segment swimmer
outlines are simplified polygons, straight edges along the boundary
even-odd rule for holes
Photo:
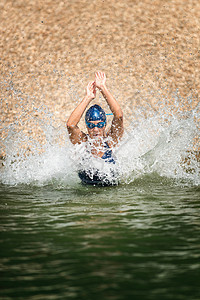
[[[79,144],[83,142],[90,142],[92,148],[91,152],[94,157],[99,157],[106,160],[111,163],[115,163],[115,162],[112,156],[112,147],[115,147],[123,136],[124,129],[123,124],[123,113],[118,103],[108,89],[106,85],[106,76],[104,72],[95,72],[95,80],[88,83],[85,96],[79,105],[75,109],[70,116],[67,122],[67,127],[69,135],[70,141],[74,144]],[[96,104],[91,106],[86,112],[85,117],[85,121],[87,129],[87,134],[80,130],[78,124],[84,112],[91,102],[95,99],[96,95],[96,88],[101,92],[109,107],[113,115],[111,127],[107,132],[106,129],[106,115],[104,111],[100,106]]]
[[[110,137],[110,146],[116,146],[119,141],[122,137],[124,131],[123,124],[123,114],[121,109],[118,103],[108,89],[106,85],[106,77],[105,73],[101,72],[96,72],[95,77],[95,81],[89,82],[87,86],[86,95],[82,101],[75,109],[70,116],[67,122],[67,127],[70,139],[70,141],[74,144],[85,142],[88,140],[88,136],[96,141],[96,144],[103,143],[103,138]],[[88,133],[88,135],[79,129],[78,124],[84,112],[88,106],[96,96],[96,88],[98,88],[107,102],[113,114],[113,118],[112,123],[110,130],[106,133],[106,114],[100,106],[96,105],[90,107],[86,114],[85,120]],[[102,152],[94,152],[94,155],[101,157],[103,155]]]

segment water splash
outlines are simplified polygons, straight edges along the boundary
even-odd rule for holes
[[[189,181],[196,185],[200,185],[199,144],[199,130],[198,126],[200,117],[200,106],[193,107],[193,103],[192,99],[186,102],[192,104],[185,110],[183,109],[184,105],[183,100],[177,96],[171,106],[167,99],[162,99],[161,103],[157,103],[157,107],[150,107],[144,110],[140,107],[135,108],[133,113],[132,107],[124,117],[130,120],[130,125],[125,131],[124,137],[114,152],[117,158],[117,167],[119,171],[121,182],[127,184],[132,182],[137,178],[147,174],[157,173],[161,176]],[[21,106],[21,114],[17,116],[10,124],[1,127],[2,138],[1,143],[1,149],[6,154],[2,162],[0,177],[0,182],[6,184],[14,185],[19,184],[30,184],[43,185],[55,182],[68,186],[77,185],[80,181],[77,174],[78,163],[75,153],[81,154],[79,146],[75,147],[71,145],[64,124],[54,124],[54,115],[50,113],[46,107],[34,107],[34,101],[31,102],[32,112],[18,91],[14,90],[14,92],[20,100],[17,104]],[[32,135],[32,128],[37,128],[39,134],[36,136]],[[105,168],[102,164],[100,168]]]
[[[150,174],[155,172],[161,176],[165,176],[171,178],[188,180],[199,186],[200,180],[199,143],[200,133],[197,120],[199,120],[200,112],[200,106],[199,104],[193,109],[185,111],[182,108],[182,102],[177,98],[175,103],[172,107],[168,105],[168,100],[162,101],[162,106],[156,112],[151,110],[147,113],[140,110],[134,110],[137,117],[131,116],[136,122],[132,122],[121,144],[117,150],[121,168],[123,181],[127,183],[132,182],[135,178],[144,174]]]

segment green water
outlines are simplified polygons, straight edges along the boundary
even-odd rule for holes
[[[106,188],[88,187],[77,184],[73,186],[60,187],[56,184],[40,187],[25,185],[12,186],[0,185],[1,224],[0,251],[1,286],[0,293],[0,299],[141,299],[175,299],[200,300],[200,188],[193,186],[184,186],[165,178],[151,175],[134,181],[132,184]]]

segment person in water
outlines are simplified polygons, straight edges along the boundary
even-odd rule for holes
[[[79,144],[83,142],[90,142],[91,148],[91,152],[94,157],[98,157],[104,159],[110,163],[115,163],[112,154],[112,148],[116,146],[123,135],[124,130],[123,123],[123,113],[118,103],[108,89],[106,85],[106,76],[104,72],[95,72],[95,80],[88,83],[86,91],[86,95],[81,102],[75,109],[70,116],[67,122],[67,127],[69,135],[70,141],[74,144]],[[104,111],[100,106],[96,104],[90,107],[86,112],[85,117],[85,121],[87,129],[87,134],[80,130],[78,124],[84,112],[91,102],[95,99],[96,95],[96,89],[99,89],[110,108],[113,114],[113,118],[111,128],[106,132],[106,115]],[[89,176],[86,172],[79,172],[79,176],[83,182],[90,183]],[[91,178],[91,184],[96,183],[102,181],[98,176]]]

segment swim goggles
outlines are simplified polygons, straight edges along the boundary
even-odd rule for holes
[[[86,122],[86,124],[89,129],[93,129],[95,127],[99,128],[103,128],[105,126],[105,122],[101,121],[103,122],[100,122],[96,124],[88,122]]]

